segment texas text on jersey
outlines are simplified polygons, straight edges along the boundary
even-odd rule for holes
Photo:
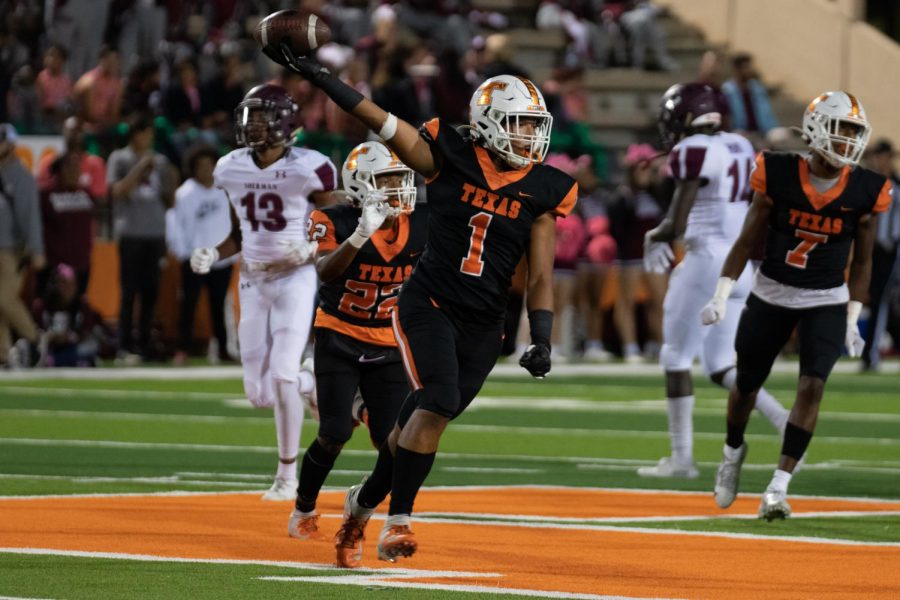
[[[757,159],[750,183],[754,190],[769,197],[773,202],[766,244],[765,258],[760,270],[763,275],[785,285],[809,289],[830,289],[844,285],[844,273],[860,218],[869,213],[888,210],[891,200],[891,184],[885,177],[863,168],[844,167],[836,184],[824,193],[819,193],[810,180],[809,163],[799,155],[791,153],[764,152]]]
[[[396,303],[400,287],[409,276],[425,247],[426,233],[425,223],[428,219],[428,204],[418,204],[413,212],[398,216],[398,230],[378,230],[360,249],[344,273],[332,280],[322,283],[319,292],[319,305],[314,326],[332,329],[361,341],[382,346],[397,346],[391,327],[390,311]],[[356,230],[361,210],[344,204],[312,211],[309,226],[309,240],[318,242],[319,251],[327,252],[335,249]]]
[[[713,134],[695,134],[683,139],[674,147],[669,156],[668,165],[674,179],[678,181],[701,179],[701,185],[689,214],[684,237],[687,244],[692,247],[720,242],[730,245],[739,234],[747,211],[751,194],[747,183],[754,158],[753,146],[747,139],[737,134],[726,132],[717,132]]]
[[[503,172],[497,171],[487,150],[466,139],[454,128],[434,119],[423,125],[420,133],[431,146],[440,168],[439,172],[428,181],[428,196],[431,213],[428,229],[428,245],[413,275],[412,281],[421,285],[443,307],[457,311],[467,319],[494,321],[502,319],[512,275],[526,248],[534,220],[546,211],[563,217],[572,210],[577,198],[577,184],[567,175],[552,167],[533,163],[522,169]],[[470,228],[462,232],[454,224],[467,219]]]
[[[284,248],[278,243],[282,240],[306,239],[308,218],[312,205],[308,197],[315,192],[334,190],[336,183],[336,170],[327,157],[313,150],[290,147],[281,158],[262,170],[255,163],[250,148],[240,148],[219,159],[214,174],[216,185],[225,190],[233,207],[241,222],[242,252],[244,260],[248,262],[269,263],[283,258]]]

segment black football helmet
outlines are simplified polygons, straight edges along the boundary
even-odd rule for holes
[[[690,134],[692,129],[699,127],[711,127],[718,129],[722,122],[722,117],[719,97],[713,88],[703,83],[674,84],[663,94],[658,111],[657,122],[663,146],[668,151],[683,137]]]
[[[262,84],[251,89],[235,110],[235,131],[238,144],[255,149],[260,149],[289,143],[297,125],[298,106],[284,88],[271,84]]]

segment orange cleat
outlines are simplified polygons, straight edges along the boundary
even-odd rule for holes
[[[377,546],[378,559],[392,562],[396,562],[397,557],[410,557],[417,551],[417,543],[415,539],[414,534],[410,529],[409,525],[391,525],[384,528],[381,533]]]
[[[345,516],[343,521],[334,539],[336,552],[336,562],[339,567],[348,568],[356,568],[361,565],[361,561],[363,549],[363,543],[365,538],[364,530],[368,520],[362,520],[352,516]]]
[[[295,509],[292,513],[289,521],[288,530],[289,536],[298,539],[320,541],[325,539],[324,535],[319,531],[318,524],[319,515],[314,513],[306,515]]]

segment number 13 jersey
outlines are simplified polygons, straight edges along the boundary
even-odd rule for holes
[[[239,148],[222,157],[217,163],[214,173],[215,185],[225,191],[241,223],[242,253],[244,261],[265,263],[278,261],[284,258],[284,249],[278,242],[282,240],[307,240],[307,225],[312,206],[309,196],[316,192],[334,190],[336,183],[336,169],[330,160],[318,151],[290,146],[282,157],[264,169],[257,166],[249,148]]]

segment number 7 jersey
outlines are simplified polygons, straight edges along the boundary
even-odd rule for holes
[[[219,160],[214,171],[215,185],[225,191],[241,223],[242,253],[244,261],[267,263],[280,261],[285,254],[279,240],[306,240],[308,235],[307,225],[312,206],[310,194],[333,190],[336,185],[336,169],[330,160],[319,152],[305,148],[289,147],[282,157],[262,170],[255,163],[250,149],[242,148],[232,151]]]

